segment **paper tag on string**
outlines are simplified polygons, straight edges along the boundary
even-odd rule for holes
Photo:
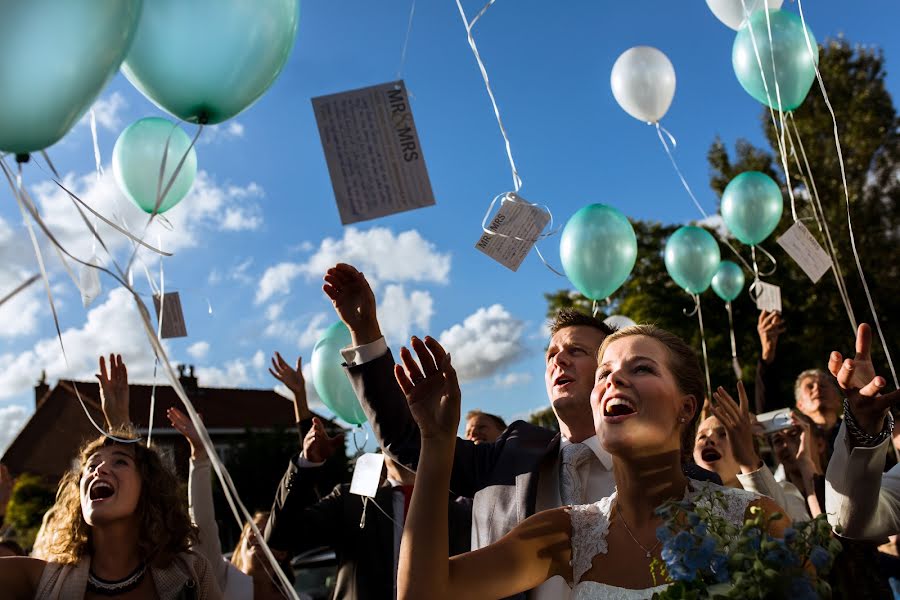
[[[357,458],[351,482],[350,492],[354,494],[374,498],[380,484],[382,471],[384,463],[384,455],[379,453],[365,453]]]
[[[781,236],[776,241],[791,257],[811,280],[815,284],[832,266],[832,260],[802,222],[797,221]]]
[[[779,286],[760,281],[755,284],[756,298],[756,306],[760,311],[775,312],[782,313],[781,291]]]
[[[162,310],[163,310],[162,319],[161,338],[187,337],[186,327],[181,305],[180,300],[179,292],[168,292],[164,294]],[[159,294],[155,294],[153,298],[158,321],[160,318],[160,298]]]
[[[550,216],[546,210],[523,201],[503,201],[496,215],[486,227],[497,235],[493,235],[485,232],[476,244],[475,248],[515,272],[534,245],[537,238],[550,220]]]
[[[313,98],[312,103],[342,224],[346,225],[432,205],[435,201],[404,82],[400,80],[356,90]]]

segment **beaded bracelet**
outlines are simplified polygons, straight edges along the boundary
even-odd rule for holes
[[[875,447],[891,437],[895,423],[894,418],[889,410],[887,414],[887,422],[882,430],[877,434],[870,434],[864,431],[859,425],[852,413],[850,408],[849,401],[845,398],[843,402],[844,416],[844,420],[850,438],[854,443],[855,446],[868,447]]]

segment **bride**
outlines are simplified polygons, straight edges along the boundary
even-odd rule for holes
[[[695,500],[703,489],[713,485],[726,496],[726,507],[711,507],[740,527],[756,505],[768,515],[783,511],[771,500],[753,493],[690,480],[683,475],[681,465],[685,448],[690,448],[704,390],[702,373],[696,355],[679,337],[651,325],[626,327],[607,337],[601,347],[591,401],[597,434],[613,457],[616,492],[594,504],[553,509],[532,515],[494,545],[448,559],[447,493],[460,414],[460,390],[450,356],[435,342],[419,355],[421,369],[413,362],[395,366],[395,374],[421,432],[422,444],[416,482],[402,540],[398,576],[398,598],[504,598],[533,588],[559,574],[573,587],[573,599],[588,600],[613,597],[627,599],[649,598],[667,585],[655,585],[649,563],[661,556],[656,531],[663,522],[654,510],[668,500]],[[770,521],[769,533],[779,538],[789,523],[785,518]]]

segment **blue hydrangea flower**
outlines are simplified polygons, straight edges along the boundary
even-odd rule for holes
[[[821,546],[815,546],[810,553],[810,560],[817,570],[825,568],[831,560],[831,554]]]
[[[792,527],[788,527],[784,530],[784,534],[783,538],[785,543],[790,544],[795,541],[797,535],[797,531]]]
[[[673,531],[664,525],[661,526],[656,529],[656,535],[657,539],[664,543],[668,542],[673,536]]]
[[[808,577],[802,576],[791,580],[789,596],[794,600],[816,600],[820,598]]]

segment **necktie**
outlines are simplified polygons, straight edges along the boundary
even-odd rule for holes
[[[561,453],[560,476],[560,494],[563,505],[576,505],[585,503],[585,488],[582,474],[594,455],[593,451],[587,446],[581,443],[573,443],[564,447]]]

